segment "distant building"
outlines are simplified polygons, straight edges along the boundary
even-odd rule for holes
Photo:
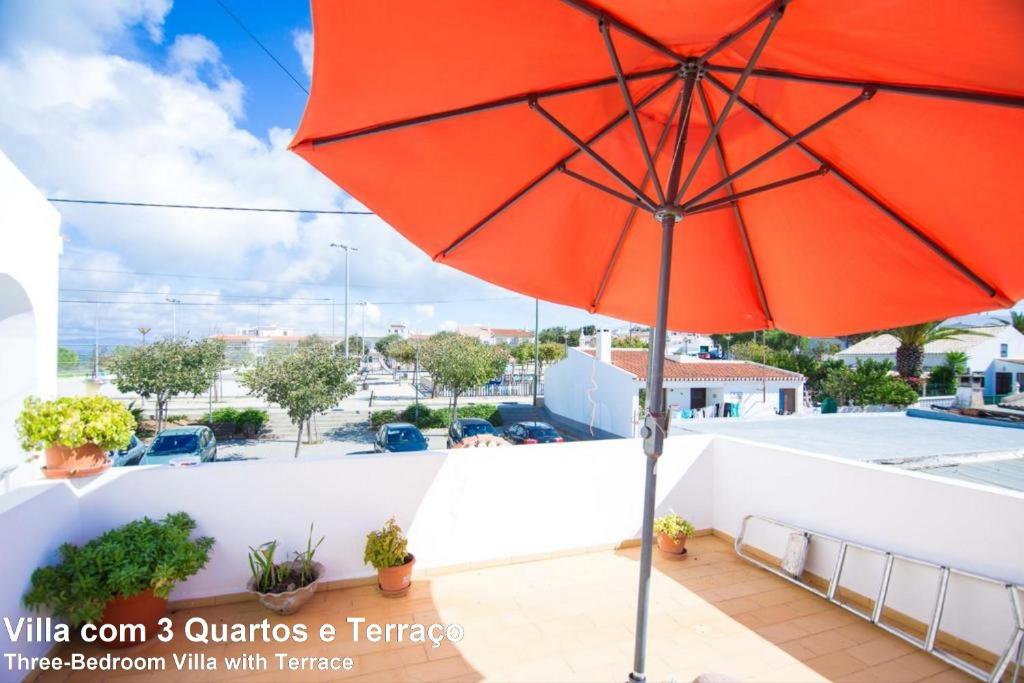
[[[306,339],[309,335],[271,325],[261,327],[241,328],[234,334],[215,334],[210,337],[224,342],[227,348],[226,355],[229,363],[241,362],[250,358],[258,358],[263,356],[272,349],[277,350],[294,350],[302,340]],[[344,341],[342,337],[321,336],[326,340],[332,342]]]
[[[696,333],[676,332],[671,332],[667,335],[666,344],[666,350],[669,355],[688,357],[698,357],[702,354],[708,354],[714,352],[717,348],[710,336]]]
[[[1014,360],[1024,359],[1024,336],[1009,324],[982,327],[964,328],[976,334],[966,334],[959,338],[932,342],[924,347],[923,367],[926,372],[944,363],[947,352],[959,351],[967,354],[970,375],[982,379],[982,387],[986,395],[1002,395],[1014,392],[1014,386],[1024,386],[1024,366]],[[887,360],[895,363],[896,353],[899,344],[895,337],[885,334],[864,339],[835,355],[851,366],[864,359]]]
[[[555,414],[624,437],[636,436],[641,420],[640,393],[646,386],[649,352],[645,349],[612,348],[610,333],[598,331],[596,348],[569,348],[567,358],[547,368],[545,376],[545,406]],[[734,410],[741,417],[765,416],[801,411],[805,377],[797,373],[746,361],[692,360],[681,361],[665,359],[665,387],[666,403],[673,414],[672,420],[721,416]]]
[[[494,328],[477,325],[467,325],[457,327],[457,333],[479,339],[483,343],[495,345],[503,344],[514,346],[524,342],[533,342],[534,335],[532,331],[512,328]]]
[[[387,335],[397,335],[405,339],[409,339],[409,331],[407,327],[404,323],[392,323],[388,325],[387,331]]]

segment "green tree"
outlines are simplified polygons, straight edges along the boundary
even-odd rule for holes
[[[550,342],[540,344],[539,350],[540,360],[542,364],[546,364],[558,361],[566,357],[566,352],[564,344]]]
[[[540,331],[539,337],[540,343],[556,343],[565,344],[566,340],[566,329],[561,326],[544,329]]]
[[[58,372],[67,372],[77,368],[79,361],[79,355],[74,351],[64,347],[58,347],[57,354]]]
[[[959,378],[968,372],[968,355],[963,352],[955,351],[946,353],[943,364],[937,366],[931,370],[928,382],[929,387],[933,389],[937,394],[948,395],[956,393]]]
[[[353,334],[348,337],[350,355],[358,355],[365,350],[362,337],[356,334]],[[342,342],[342,348],[344,348],[344,344]]]
[[[623,337],[613,338],[611,344],[613,348],[649,348],[649,340],[646,336],[630,335],[631,336]]]
[[[834,399],[841,405],[852,403],[862,406],[875,405],[892,405],[902,407],[916,402],[919,396],[916,390],[900,377],[891,375],[893,364],[889,361],[877,361],[869,359],[858,363],[854,369],[844,365],[833,367],[824,379],[822,393]]]
[[[1018,311],[1011,311],[1009,323],[1018,331],[1024,334],[1024,312]]]
[[[959,339],[965,336],[978,335],[983,334],[975,331],[960,328],[942,327],[942,320],[907,326],[880,331],[876,334],[889,334],[896,338],[899,343],[896,353],[896,370],[902,378],[920,377],[923,368],[924,348],[927,344],[937,341]]]
[[[484,344],[475,338],[448,332],[442,332],[432,336],[423,343],[420,353],[420,363],[430,374],[435,385],[448,388],[452,393],[452,403],[450,413],[450,421],[454,419],[457,412],[457,403],[459,395],[467,390],[480,385],[503,372],[509,358],[508,352],[502,348]]]
[[[135,393],[144,398],[153,398],[156,403],[157,432],[162,429],[170,399],[182,394],[195,396],[208,390],[212,385],[217,375],[225,366],[225,347],[223,341],[212,339],[194,341],[183,338],[169,338],[142,346],[119,348],[110,359],[109,368],[116,377],[115,384],[119,391]]]
[[[387,349],[390,344],[399,341],[403,341],[403,338],[397,334],[390,334],[378,340],[375,344],[375,350],[383,356],[388,357]]]
[[[240,382],[253,395],[284,408],[298,431],[295,447],[294,458],[299,456],[303,428],[315,414],[331,409],[346,397],[354,393],[356,388],[349,378],[356,366],[355,359],[347,359],[331,344],[318,336],[312,336],[302,340],[292,354],[269,355],[262,358],[252,367],[241,373]]]

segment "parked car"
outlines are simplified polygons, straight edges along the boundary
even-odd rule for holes
[[[134,433],[127,448],[122,450],[110,451],[108,454],[114,467],[133,466],[139,465],[142,458],[146,450],[145,445]]]
[[[479,418],[461,418],[454,421],[449,428],[447,440],[447,448],[451,448],[457,444],[460,444],[465,438],[483,435],[496,435],[496,431],[492,425],[486,420]]]
[[[563,442],[564,440],[553,427],[546,423],[537,421],[528,421],[515,423],[506,429],[503,435],[506,439],[515,444],[530,444]]]
[[[400,452],[423,451],[428,449],[428,442],[420,430],[410,423],[386,423],[380,427],[376,435],[374,447],[375,452]]]
[[[141,465],[164,464],[169,464],[171,460],[188,456],[195,456],[202,462],[211,462],[216,460],[217,446],[216,438],[212,430],[205,426],[185,426],[165,429],[158,434],[150,444],[141,460]]]

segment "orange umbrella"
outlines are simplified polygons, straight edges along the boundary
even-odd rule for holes
[[[666,328],[725,333],[775,327],[810,335],[844,334],[1007,306],[1024,296],[1024,216],[1019,199],[1024,182],[1024,4],[1017,0],[977,0],[967,3],[914,0],[650,0],[412,1],[377,3],[313,0],[314,70],[311,97],[292,148],[439,262],[531,296],[655,326],[646,429],[647,478],[635,679],[644,679],[645,615],[656,460],[665,428],[661,370]]]

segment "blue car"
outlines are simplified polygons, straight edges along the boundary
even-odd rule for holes
[[[143,456],[140,464],[144,465],[163,464],[169,464],[172,460],[188,456],[195,456],[201,462],[211,462],[216,460],[217,444],[215,436],[210,428],[205,426],[188,426],[169,428],[161,431],[151,443]]]
[[[133,433],[127,448],[122,450],[112,451],[108,453],[114,467],[134,466],[139,464],[146,450],[145,444]]]
[[[380,428],[376,435],[374,447],[375,452],[407,452],[428,450],[428,444],[426,439],[419,429],[408,423],[387,423]]]

